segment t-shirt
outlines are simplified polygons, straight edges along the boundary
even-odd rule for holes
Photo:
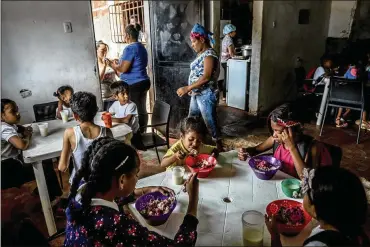
[[[327,245],[319,241],[312,241],[305,245],[305,246],[322,247],[326,247]],[[309,237],[307,238],[309,238],[323,231],[325,231],[319,227],[321,226],[317,226],[317,227],[313,229]]]
[[[165,158],[169,157],[173,155],[179,151],[181,151],[186,154],[186,157],[189,153],[189,152],[184,146],[181,140],[179,140],[173,145],[171,147],[164,156],[163,158]],[[198,151],[199,154],[211,154],[216,147],[211,145],[207,145],[202,143],[203,144],[200,144]],[[176,167],[176,163],[172,163],[167,169],[172,169],[175,165]]]
[[[344,75],[344,76],[346,79],[355,80],[357,79],[357,70],[355,66],[350,66]]]
[[[19,155],[20,151],[9,142],[9,139],[14,136],[19,136],[17,131],[18,129],[19,128],[15,125],[11,125],[7,123],[3,122],[1,122],[1,160],[7,160],[5,159],[15,158]]]
[[[314,82],[312,83],[316,84],[321,82],[321,80],[317,81],[321,76],[325,74],[325,69],[321,66],[317,68],[314,74],[313,78]]]
[[[120,79],[130,85],[149,79],[146,68],[148,63],[148,56],[146,48],[139,42],[135,42],[126,46],[119,60],[120,63],[127,61],[131,62],[131,67],[128,72],[120,74]]]
[[[136,104],[130,100],[127,104],[123,105],[120,104],[119,101],[115,101],[111,106],[108,111],[116,118],[123,118],[131,114],[132,116],[129,125],[131,126],[133,133],[137,132],[139,128],[138,113]]]
[[[221,63],[226,63],[228,59],[232,58],[231,57],[229,53],[228,49],[232,44],[233,46],[233,41],[231,37],[228,35],[227,35],[223,38],[222,43],[221,59]]]
[[[190,65],[191,72],[190,73],[188,80],[188,85],[191,85],[195,83],[200,77],[204,75],[204,62],[205,58],[210,56],[217,60],[217,62],[214,67],[210,80],[201,87],[196,89],[191,90],[197,92],[204,90],[208,88],[217,88],[217,83],[220,70],[219,69],[219,62],[217,54],[215,50],[211,48],[210,48],[198,56],[197,57]]]

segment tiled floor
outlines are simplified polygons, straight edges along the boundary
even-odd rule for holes
[[[318,137],[319,131],[314,124],[305,125],[305,132],[324,142],[341,147],[343,151],[343,154],[341,166],[347,168],[357,174],[370,180],[370,133],[361,132],[361,143],[357,145],[355,144],[357,126],[350,127],[349,129],[339,129],[329,125],[325,126],[325,131],[322,137]],[[227,150],[234,149],[239,147],[252,146],[257,144],[267,138],[268,134],[267,128],[262,124],[266,122],[264,119],[257,121],[253,121],[245,112],[222,106],[220,106],[218,111],[220,120],[218,125],[223,126],[221,130],[235,137],[224,137],[224,143]],[[155,151],[148,151],[141,154],[142,163],[140,176],[145,177],[163,171],[159,166],[155,153]],[[47,233],[42,212],[34,214],[32,218],[36,221],[38,226],[45,234]],[[62,237],[52,242],[52,246],[61,246],[64,237]],[[56,219],[58,227],[63,227],[65,224],[64,218]],[[63,180],[64,185],[68,185],[68,178],[64,175]],[[65,192],[68,193],[68,188],[64,188]],[[165,150],[161,150],[162,156]]]

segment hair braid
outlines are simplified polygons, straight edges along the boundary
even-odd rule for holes
[[[70,198],[76,198],[78,188],[83,180],[87,183],[84,189],[81,193],[81,208],[77,209],[74,209],[72,216],[75,220],[80,220],[87,216],[90,208],[92,198],[98,193],[105,193],[111,189],[112,179],[117,178],[123,174],[128,174],[138,165],[138,156],[136,152],[133,148],[122,142],[109,137],[102,137],[93,142],[85,153],[82,162],[81,169],[76,174],[72,185]],[[128,161],[121,166],[119,166],[124,160]]]

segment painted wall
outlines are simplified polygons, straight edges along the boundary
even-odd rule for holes
[[[256,87],[257,79],[256,73],[259,74],[258,99],[258,110],[265,112],[283,101],[293,99],[296,95],[296,89],[294,81],[294,70],[296,58],[300,57],[304,60],[306,69],[317,64],[325,49],[325,43],[328,33],[331,1],[312,2],[308,1],[263,1],[262,9],[263,7],[262,28],[262,39],[260,51],[260,65],[259,72],[254,70],[258,70],[254,64],[258,63],[257,58],[252,59],[252,64],[251,85],[251,92]],[[306,25],[299,25],[298,22],[299,9],[310,9],[310,23]],[[257,41],[261,31],[254,27],[252,33],[253,42]],[[259,51],[252,47],[252,57],[257,54]],[[261,10],[255,9],[258,5],[255,1],[254,6],[254,14]],[[252,46],[259,45],[258,43]]]
[[[353,35],[352,40],[357,40],[357,39],[361,40],[370,39],[370,1],[364,0],[359,0],[359,1],[356,13],[354,26],[353,29]]]
[[[101,95],[99,82],[94,70],[96,63],[96,54],[92,28],[90,1],[1,1],[2,30],[2,71],[1,75],[2,85],[2,98],[11,98],[17,102],[22,116],[22,123],[34,121],[33,105],[57,100],[52,95],[60,85],[69,84],[77,91],[85,90],[93,93],[97,96],[99,104],[101,100]],[[62,24],[65,20],[72,23],[72,33],[65,33]],[[32,91],[32,96],[23,99],[19,92],[23,89],[28,89]]]
[[[331,1],[331,11],[330,16],[328,36],[334,38],[348,38],[350,34],[352,26],[353,20],[356,10],[357,4],[357,0],[350,1]]]

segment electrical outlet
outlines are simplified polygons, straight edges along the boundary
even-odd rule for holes
[[[72,31],[72,27],[71,22],[63,22],[64,32],[67,33],[71,33]]]

